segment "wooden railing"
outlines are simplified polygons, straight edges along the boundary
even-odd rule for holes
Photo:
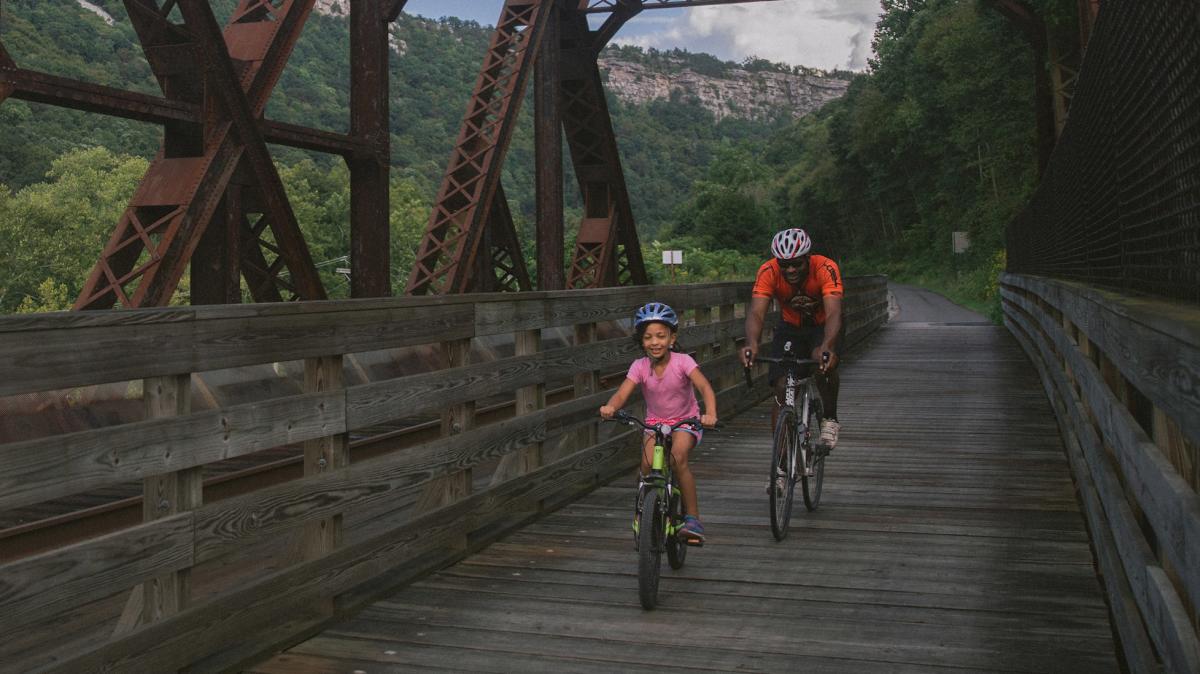
[[[444,566],[635,465],[634,434],[598,425],[597,409],[611,393],[600,389],[601,372],[621,372],[637,351],[627,335],[600,340],[597,324],[624,319],[648,299],[664,300],[688,317],[682,338],[717,388],[723,417],[753,404],[767,393],[761,381],[751,395],[744,388],[734,343],[741,338],[748,283],[580,291],[92,312],[0,318],[0,396],[128,381],[144,400],[145,420],[0,445],[0,512],[134,481],[143,483],[143,522],[0,564],[0,661],[21,671],[224,671],[291,642],[422,574]],[[197,372],[302,360],[305,392],[194,412],[189,398]],[[303,445],[304,477],[206,503],[201,474],[207,465],[283,445]],[[444,357],[444,369],[351,386],[344,385],[347,355],[435,344]],[[363,460],[352,460],[349,437],[395,419],[441,415],[441,438]],[[847,278],[846,340],[856,342],[886,319],[886,284],[882,277]],[[513,355],[486,362],[469,362],[472,339],[512,334]],[[476,423],[476,402],[508,398],[516,412],[504,420]],[[542,331],[565,327],[575,331],[573,345],[542,351]],[[574,386],[571,400],[546,406],[548,384]]]
[[[1200,668],[1196,609],[1200,604],[1200,426],[1200,308],[1118,295],[1075,283],[1005,273],[1000,280],[1005,321],[1035,365],[1056,412],[1126,662],[1132,672],[1199,672]]]

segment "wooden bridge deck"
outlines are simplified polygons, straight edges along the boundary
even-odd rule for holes
[[[821,510],[794,515],[790,538],[776,544],[769,533],[765,484],[770,406],[763,404],[729,423],[725,433],[709,435],[696,460],[702,513],[710,539],[677,573],[664,566],[659,609],[650,613],[639,608],[630,523],[633,479],[621,479],[576,502],[250,670],[260,674],[324,672],[392,672],[431,669],[490,671],[648,671],[666,669],[864,672],[990,671],[1083,672],[1118,671],[1108,616],[1052,412],[1025,357],[1004,329],[988,325],[898,323],[883,330],[843,369],[842,442],[829,461]]]

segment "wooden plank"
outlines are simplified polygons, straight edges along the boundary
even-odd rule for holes
[[[1070,363],[1083,396],[1105,443],[1114,448],[1124,481],[1136,496],[1138,506],[1143,510],[1167,556],[1181,573],[1185,590],[1193,605],[1200,605],[1200,498],[1132,417],[1127,408],[1118,401],[1105,383],[1097,367],[1079,352],[1044,314],[1038,313],[1032,303],[1006,289],[1001,289],[1004,300],[1028,313],[1049,337],[1056,348]]]
[[[0,509],[14,508],[175,470],[198,466],[304,440],[332,431],[345,430],[343,394],[328,393],[291,396],[177,417],[152,420],[0,445]]]
[[[1072,422],[1065,408],[1057,386],[1039,351],[1023,328],[1018,328],[1006,311],[1006,325],[1031,359],[1055,410],[1063,421],[1062,428],[1073,473],[1080,484],[1078,491],[1089,526],[1093,547],[1098,557],[1097,563],[1108,594],[1108,604],[1121,639],[1126,665],[1136,672],[1154,672],[1158,669],[1157,660],[1114,542],[1111,530],[1096,491]]]
[[[1034,293],[1065,314],[1103,353],[1120,355],[1113,360],[1126,378],[1158,407],[1178,422],[1183,433],[1195,444],[1200,444],[1200,310],[1180,304],[1141,298],[1132,298],[1070,282],[1021,275],[1003,274],[1002,282]]]
[[[250,542],[290,531],[304,523],[387,500],[395,503],[416,502],[431,489],[445,489],[445,478],[456,478],[474,466],[546,438],[546,412],[539,412],[480,427],[371,460],[355,463],[350,466],[259,490],[205,506],[197,512],[196,555],[198,562],[210,560],[235,551]]]
[[[1041,328],[1048,333],[1035,332],[1026,315],[1010,311],[1008,319],[1023,329],[1025,336],[1038,335],[1032,342],[1039,355],[1039,366],[1046,369],[1065,413],[1064,423],[1069,424],[1085,458],[1082,468],[1087,471],[1112,537],[1117,559],[1113,562],[1119,562],[1149,634],[1171,671],[1194,671],[1200,668],[1200,645],[1190,625],[1186,610],[1152,553],[1125,498],[1119,481],[1107,461],[1101,441],[1091,426],[1083,405],[1069,388],[1064,375],[1040,335],[1055,334],[1057,326],[1047,318]]]
[[[184,512],[69,546],[5,564],[0,569],[0,624],[9,630],[52,616],[74,607],[124,591],[148,579],[192,566],[192,513]]]
[[[419,511],[428,511],[461,499],[471,493],[472,487],[471,463],[461,469],[439,478],[427,486],[417,506]],[[444,438],[468,433],[475,426],[475,402],[471,400],[446,407],[442,413],[441,434]],[[469,362],[471,339],[446,342],[442,344],[448,367],[453,368],[464,366]]]
[[[372,587],[378,577],[392,575],[400,567],[417,576],[462,555],[446,544],[459,533],[461,519],[505,509],[527,508],[527,503],[547,498],[568,485],[595,479],[596,469],[629,446],[627,433],[543,467],[523,479],[506,482],[429,513],[367,541],[341,548],[326,557],[289,567],[247,587],[234,588],[219,597],[165,621],[147,627],[123,639],[85,652],[68,654],[52,671],[65,672],[134,671],[162,671],[178,669],[225,647],[232,640],[245,641],[284,616],[318,598],[337,595],[356,587]],[[367,592],[381,593],[384,586]]]
[[[233,316],[210,319],[137,323],[138,318],[101,327],[73,328],[74,320],[45,320],[43,330],[6,330],[7,320],[0,317],[0,396],[172,374],[179,372],[195,372],[320,356],[329,353],[367,351],[435,342],[450,338],[470,337],[474,329],[474,310],[470,304],[353,311],[335,309],[338,303],[320,303],[330,309],[317,313],[279,311],[263,314],[229,311]],[[140,314],[143,310],[116,313]],[[199,313],[211,315],[217,310]]]

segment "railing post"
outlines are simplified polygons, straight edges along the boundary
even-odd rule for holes
[[[312,476],[347,466],[349,462],[348,434],[342,433],[304,441],[304,476]],[[341,544],[343,515],[338,514],[306,525],[302,545],[301,557],[306,560],[318,558],[330,553]],[[339,390],[344,387],[343,356],[331,356],[308,358],[304,360],[304,392],[315,393]]]
[[[190,569],[182,569],[146,582],[132,593],[116,629],[117,634],[128,631],[137,625],[160,621],[186,609],[191,599]],[[199,507],[202,502],[202,466],[149,477],[143,479],[143,521],[148,522]],[[143,398],[147,420],[190,414],[190,374],[181,374],[143,379]]]
[[[599,390],[599,377],[597,371],[587,371],[574,375],[574,395],[576,399],[594,394]],[[597,329],[596,322],[579,324],[575,326],[575,345],[580,346],[596,341]],[[589,423],[578,431],[576,438],[576,449],[593,446],[597,441],[597,427],[595,423]]]
[[[433,481],[425,491],[417,506],[417,512],[426,512],[455,502],[469,495],[472,490],[472,470],[469,468]],[[475,419],[475,404],[474,401],[451,406],[442,414],[441,435],[445,437],[461,434],[474,427]],[[471,344],[471,338],[449,341],[442,344],[446,359],[446,368],[462,367],[468,364]]]
[[[706,341],[697,348],[697,362],[702,365],[713,357],[713,340],[704,340]],[[695,324],[697,327],[707,325],[712,322],[712,310],[708,307],[695,308]]]
[[[736,342],[731,331],[723,330],[720,334],[720,339],[718,345],[718,354],[723,357],[736,352]],[[719,378],[719,383],[715,383],[719,392],[737,384],[737,365],[730,364]],[[735,319],[735,305],[731,303],[719,306],[719,321],[724,324]]]
[[[538,442],[506,455],[502,458],[493,475],[491,484],[495,484],[524,475],[538,468],[542,463],[542,443]],[[518,388],[515,395],[515,417],[531,414],[545,408],[545,387],[544,383]],[[516,356],[527,356],[537,354],[541,349],[541,329],[518,331],[514,334]]]

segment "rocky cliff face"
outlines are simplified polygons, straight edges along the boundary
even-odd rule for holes
[[[845,94],[850,81],[841,79],[773,72],[752,72],[734,68],[728,77],[712,77],[684,68],[673,74],[649,69],[640,64],[623,61],[602,55],[599,60],[601,71],[607,76],[607,87],[621,100],[634,103],[643,103],[679,95],[685,99],[694,98],[719,119],[729,116],[747,118],[764,118],[780,109],[785,109],[794,117],[800,117]]]
[[[622,101],[637,104],[679,96],[684,100],[694,99],[718,119],[729,117],[765,119],[783,109],[796,119],[818,109],[828,102],[844,95],[849,85],[849,80],[812,75],[771,72],[752,72],[736,68],[730,69],[726,77],[716,77],[698,73],[686,67],[682,62],[654,68],[602,54],[598,62],[610,90]],[[322,14],[344,17],[348,15],[348,0],[316,0],[314,10]],[[399,36],[397,26],[393,26],[388,39],[392,50],[403,56],[407,51],[407,44]]]

